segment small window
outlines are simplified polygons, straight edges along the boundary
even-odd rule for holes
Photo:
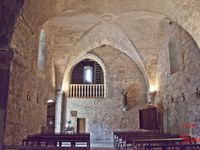
[[[44,71],[42,70],[44,70],[45,56],[45,44],[46,46],[45,33],[43,29],[40,31],[39,45],[38,56],[38,61],[37,66],[38,70]]]
[[[83,72],[84,76],[83,74],[84,80],[83,78],[84,83],[87,83],[92,84],[93,82],[93,67],[91,66],[84,66],[84,74]]]
[[[169,52],[170,66],[170,73],[172,74],[178,71],[179,70],[179,66],[178,63],[179,65],[178,61],[179,63],[178,58],[178,53],[177,40],[175,36],[172,36],[169,40],[169,46],[168,44],[169,48]]]

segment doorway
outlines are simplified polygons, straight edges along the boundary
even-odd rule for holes
[[[86,118],[77,118],[77,133],[85,133],[86,131]]]

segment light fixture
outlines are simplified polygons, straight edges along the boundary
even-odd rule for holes
[[[48,103],[52,103],[55,102],[51,99],[50,99],[46,102]]]
[[[150,85],[149,90],[150,93],[152,93],[156,92],[156,86],[154,85]]]
[[[154,102],[155,97],[156,93],[156,87],[154,85],[150,85],[148,95],[148,102],[149,104],[153,104]]]

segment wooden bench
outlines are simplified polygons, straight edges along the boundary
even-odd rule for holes
[[[134,146],[134,142],[135,140],[150,139],[155,139],[155,140],[163,138],[162,139],[174,138],[178,138],[180,137],[179,135],[175,135],[166,133],[153,133],[149,134],[145,134],[134,136],[134,135],[123,137],[122,136],[122,140],[123,142],[121,143],[125,143],[121,146],[124,147],[125,150],[127,150],[127,146],[132,147]]]
[[[160,132],[155,131],[114,131],[113,134],[114,145],[115,149],[120,150],[120,148],[123,148],[125,144],[126,146],[128,143],[128,141],[130,141],[129,143],[133,144],[131,143],[133,143],[133,139],[141,137],[142,138],[146,137],[147,136],[153,137],[152,136],[159,133]]]
[[[72,147],[70,148],[79,147],[84,147],[88,150],[90,150],[90,134],[88,133],[81,133],[77,134],[41,134],[31,135],[27,137],[27,138],[22,141],[22,145],[27,146],[47,146],[45,147],[52,146],[59,146],[59,147],[63,146]]]
[[[179,145],[176,144],[172,145],[151,145],[145,146],[145,150],[200,150],[200,144],[181,144]]]
[[[39,146],[30,146],[14,145],[3,145],[3,149],[1,150],[86,150],[86,148],[84,147],[72,147],[74,148],[70,147],[57,147],[51,146],[53,147]]]
[[[161,146],[174,145],[183,145],[196,144],[195,139],[195,138],[188,137],[186,138],[182,138],[178,137],[180,138],[162,138],[146,139],[137,139],[133,141],[133,147],[136,149],[141,150],[145,150],[146,147],[151,146],[159,146],[163,147]]]
[[[113,133],[114,145],[114,146],[116,150],[120,150],[121,148],[127,150],[128,145],[129,147],[133,147],[133,141],[136,140],[147,139],[151,139],[168,138],[176,138],[180,137],[180,136],[176,134],[162,133],[152,130],[154,131],[116,131]]]

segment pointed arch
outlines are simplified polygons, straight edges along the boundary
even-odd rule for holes
[[[102,23],[97,25],[83,36],[82,37],[80,41],[76,44],[74,48],[73,53],[69,61],[69,62],[74,60],[75,59],[83,56],[89,52],[90,51],[102,45],[108,45],[119,50],[124,53],[129,57],[136,63],[143,74],[146,82],[147,88],[149,88],[149,78],[147,73],[143,62],[131,41],[129,39],[121,30],[116,24],[105,22]]]
[[[62,91],[66,92],[67,93],[69,89],[68,90],[70,82],[70,78],[72,74],[72,69],[73,71],[74,66],[83,60],[88,59],[94,60],[95,61],[101,66],[103,73],[104,77],[103,75],[104,79],[104,84],[106,85],[106,69],[104,64],[102,60],[98,57],[96,55],[87,53],[88,54],[86,54],[83,56],[73,60],[74,61],[69,61],[71,62],[67,65],[66,70],[64,74],[63,82],[62,87]],[[104,88],[104,97],[106,97],[106,86]]]

